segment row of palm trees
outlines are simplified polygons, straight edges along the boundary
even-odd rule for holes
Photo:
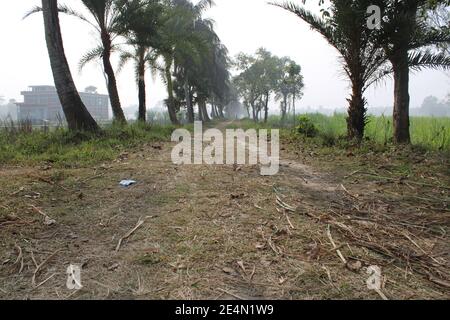
[[[60,12],[77,18],[92,26],[99,36],[99,46],[86,53],[80,61],[80,69],[92,61],[99,59],[102,63],[115,123],[125,124],[126,120],[121,104],[117,86],[116,73],[111,62],[111,56],[116,53],[120,56],[119,71],[129,62],[133,62],[138,89],[139,109],[139,120],[145,122],[147,113],[146,102],[146,86],[145,79],[147,70],[151,70],[153,76],[160,74],[168,89],[168,98],[166,102],[171,121],[175,124],[179,123],[178,114],[182,107],[187,108],[188,122],[195,121],[194,105],[198,104],[200,120],[210,120],[206,104],[211,102],[213,113],[219,105],[222,109],[230,90],[230,80],[228,51],[222,43],[214,30],[213,22],[203,17],[205,10],[213,4],[212,0],[201,0],[195,5],[188,0],[81,0],[89,15],[84,15],[64,5],[58,5],[58,0],[42,0],[42,7],[36,7],[28,14],[43,11],[47,45],[56,87],[70,130],[99,130],[98,126],[89,114],[77,93],[65,55],[59,20]],[[124,39],[123,43],[118,46],[117,39]]]
[[[394,80],[394,143],[410,143],[409,116],[410,97],[409,92],[409,79],[411,70],[419,70],[425,68],[450,68],[450,57],[447,52],[437,51],[432,51],[431,47],[450,43],[450,34],[448,25],[440,28],[430,25],[426,17],[439,6],[450,6],[450,0],[333,0],[321,18],[299,5],[292,3],[274,4],[298,16],[320,34],[339,52],[345,73],[351,83],[352,93],[349,99],[348,116],[348,137],[360,140],[364,137],[364,129],[367,122],[366,109],[367,102],[364,95],[367,88],[387,76],[392,75]],[[372,30],[367,25],[368,14],[367,9],[373,5],[377,5],[383,13],[383,17],[380,28]],[[319,4],[323,5],[325,1],[321,0]]]

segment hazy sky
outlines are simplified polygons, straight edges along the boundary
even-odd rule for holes
[[[216,0],[216,6],[208,12],[208,16],[215,20],[217,32],[234,57],[238,52],[254,53],[258,47],[264,47],[279,56],[289,56],[302,66],[306,87],[304,99],[298,104],[302,107],[310,106],[314,107],[321,106],[332,108],[345,107],[349,93],[348,86],[338,62],[337,53],[326,42],[297,17],[278,8],[267,5],[267,0]],[[21,0],[19,1],[2,1],[0,5],[0,38],[1,42],[0,57],[0,96],[22,100],[19,92],[31,85],[53,84],[44,36],[42,16],[38,14],[22,21],[23,15],[32,7],[41,3],[36,0]],[[61,16],[61,20],[65,49],[77,87],[80,91],[90,85],[97,86],[102,93],[106,93],[106,88],[100,65],[95,63],[87,67],[82,73],[78,73],[78,62],[81,56],[96,44],[96,38],[92,28],[73,18]],[[439,71],[426,71],[413,75],[410,88],[413,107],[419,106],[427,95],[432,95],[443,98],[450,92],[450,77]],[[137,104],[137,90],[130,65],[118,77],[119,90],[123,105]],[[392,105],[392,81],[388,82],[370,90],[367,95],[371,107],[387,106]],[[149,108],[154,106],[159,101],[166,98],[166,90],[157,78],[155,83],[149,74],[148,89]],[[64,1],[76,9],[80,7],[78,0]]]

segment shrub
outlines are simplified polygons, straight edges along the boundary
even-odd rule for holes
[[[300,134],[304,136],[312,138],[317,136],[319,132],[315,125],[314,124],[309,118],[305,116],[302,116],[298,118],[298,124],[296,128],[296,131]]]

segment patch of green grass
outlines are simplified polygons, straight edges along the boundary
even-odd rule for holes
[[[418,117],[411,117],[411,137],[413,145],[421,146],[426,149],[433,150],[450,150],[450,118]],[[392,117],[380,116],[382,117],[369,116],[369,121],[366,127],[365,139],[374,142],[378,144],[387,145],[392,142],[393,132],[393,121]],[[343,137],[346,133],[346,116],[342,114],[337,114],[331,117],[318,114],[307,115],[317,127],[322,137]]]
[[[450,151],[450,118],[444,117],[439,118],[433,117],[411,117],[411,137],[413,145],[420,149],[436,151]],[[329,147],[336,146],[347,147],[348,143],[345,138],[347,130],[346,118],[346,114],[337,114],[330,116],[316,113],[310,114],[300,115],[296,123],[298,126],[306,118],[314,125],[318,132],[316,136],[308,140],[321,146]],[[393,121],[392,117],[380,116],[382,117],[369,116],[367,125],[365,129],[365,145],[371,147],[368,149],[379,149],[392,144],[393,136]],[[294,126],[293,118],[291,117],[282,123],[280,116],[271,116],[268,120],[267,124],[259,123],[246,119],[228,126],[231,128],[241,128],[246,130],[251,128],[258,129],[266,128],[268,129],[275,128],[284,129],[284,137],[292,135]]]
[[[33,164],[41,162],[49,162],[63,167],[66,166],[74,167],[82,165],[87,165],[115,159],[122,151],[139,146],[143,144],[158,141],[165,141],[169,140],[174,128],[170,126],[152,126],[140,124],[135,124],[127,126],[109,126],[103,129],[101,133],[95,134],[84,132],[70,132],[64,129],[49,132],[35,131],[30,133],[22,132],[15,132],[13,133],[5,131],[0,132],[0,164],[16,164],[20,163]]]

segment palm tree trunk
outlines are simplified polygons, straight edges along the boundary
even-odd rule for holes
[[[394,110],[393,115],[394,139],[394,143],[399,144],[408,144],[411,142],[410,131],[409,108],[410,103],[409,86],[409,60],[408,51],[410,43],[417,26],[416,20],[420,1],[416,0],[412,1],[408,1],[400,5],[400,14],[403,15],[402,19],[404,20],[397,31],[402,37],[394,43],[393,53],[390,57],[390,61],[393,67],[394,75]]]
[[[213,119],[215,119],[219,118],[219,115],[216,107],[213,102],[212,104],[211,102],[211,115]]]
[[[103,50],[102,57],[104,70],[107,76],[108,80],[108,91],[115,121],[119,123],[126,124],[126,119],[123,111],[121,105],[118,91],[117,87],[117,83],[113,68],[110,61],[112,46],[111,40],[110,36],[107,31],[102,31],[101,37],[103,46]]]
[[[198,112],[199,120],[203,122],[204,121],[203,112],[202,108],[201,107],[199,103],[198,106]]]
[[[223,119],[225,118],[225,115],[223,109],[224,111],[224,107],[221,105],[217,107],[218,109],[218,113],[220,118]]]
[[[139,112],[138,121],[145,123],[146,121],[147,110],[146,109],[146,93],[145,72],[145,66],[144,55],[140,55],[139,70],[138,91],[139,101]]]
[[[347,123],[347,134],[349,139],[355,139],[359,141],[363,139],[364,135],[364,131],[366,122],[366,107],[365,109],[366,102],[363,96],[363,85],[357,81],[353,81],[352,88],[352,94],[351,99],[348,99],[349,105]]]
[[[185,96],[187,108],[187,112],[188,122],[190,123],[194,123],[195,119],[194,116],[194,112],[190,95],[189,85],[187,80],[186,79],[184,86]]]
[[[408,54],[406,50],[400,57],[392,62],[394,73],[394,111],[393,115],[394,133],[394,143],[399,144],[408,144],[411,142],[410,133],[409,108],[410,103],[409,86],[409,77]]]
[[[208,122],[212,121],[211,120],[210,116],[209,116],[207,108],[206,101],[207,100],[203,99],[199,102],[199,105],[202,110],[203,117],[203,121]]]
[[[173,125],[179,125],[179,123],[175,109],[174,102],[173,88],[173,84],[171,70],[171,66],[170,64],[166,62],[166,66],[165,71],[167,84],[168,96],[168,102],[167,104],[169,116],[171,121]]]
[[[45,29],[45,34],[50,61],[55,84],[62,107],[65,116],[70,130],[75,130],[98,131],[99,127],[86,108],[82,101],[74,83],[68,63],[65,54],[59,20],[57,0],[42,0],[42,5]]]

